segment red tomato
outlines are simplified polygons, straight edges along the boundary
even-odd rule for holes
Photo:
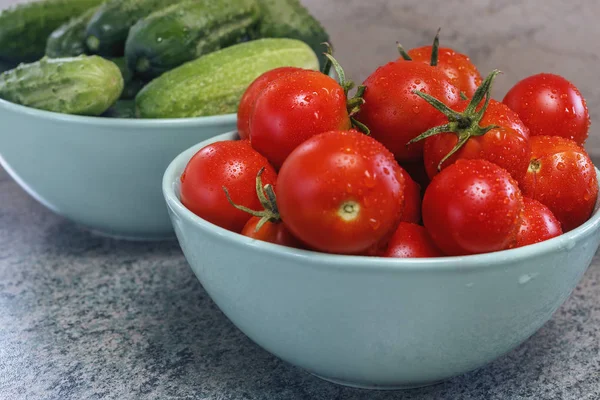
[[[430,181],[430,179],[428,175],[423,162],[419,161],[417,162],[409,162],[401,163],[400,166],[407,171],[413,180],[420,186],[421,194],[421,199]]]
[[[446,255],[463,255],[492,252],[505,249],[514,244],[521,222],[520,218],[523,208],[522,195],[516,183],[507,171],[492,163],[484,160],[459,160],[434,177],[425,194],[422,208],[424,224],[434,242]]]
[[[438,51],[438,63],[436,67],[442,71],[447,76],[451,83],[461,91],[471,98],[482,81],[480,73],[468,56],[457,52],[450,48],[446,48],[440,47]],[[422,62],[430,64],[431,60],[432,46],[430,45],[409,50],[408,55],[415,61]],[[399,60],[403,60],[401,57]]]
[[[227,199],[223,187],[226,187],[233,201],[237,204],[252,209],[263,209],[256,193],[256,176],[261,168],[265,167],[262,178],[264,184],[274,184],[277,178],[276,173],[265,158],[254,150],[247,141],[222,141],[211,144],[201,149],[190,159],[181,177],[181,200],[184,206],[202,218],[223,228],[239,233],[252,215],[234,208]]]
[[[242,235],[259,240],[290,247],[302,248],[301,243],[294,237],[290,233],[283,223],[266,222],[257,232],[256,228],[261,218],[255,216],[250,218],[244,227],[241,233]]]
[[[561,225],[549,208],[537,201],[524,196],[524,207],[520,229],[517,235],[516,247],[520,247],[544,241],[562,234]]]
[[[592,215],[598,192],[598,184],[595,169],[588,155],[584,149],[571,140],[556,136],[536,136],[531,138],[532,153],[527,174],[521,182],[521,186],[524,195],[532,198],[547,206],[561,223],[564,232],[570,231],[585,222]]]
[[[238,117],[237,124],[238,133],[241,139],[248,139],[250,135],[250,116],[257,97],[270,83],[282,76],[302,70],[301,68],[293,67],[281,67],[266,72],[257,78],[246,90],[240,101],[237,116]]]
[[[328,131],[350,129],[351,124],[346,105],[346,95],[343,88],[332,78],[317,71],[304,70],[283,76],[266,87],[257,98],[250,120],[250,139],[253,147],[270,161],[274,167],[280,168],[287,156],[300,144],[312,136]]]
[[[364,253],[391,234],[400,221],[403,208],[405,183],[401,169],[389,151],[377,141],[359,132],[353,130],[328,132],[313,137],[302,144],[293,151],[280,169],[277,185],[278,204],[281,218],[293,235],[312,248],[325,252],[343,254],[357,254]]]
[[[523,122],[529,129],[532,136],[544,135],[549,136],[559,136],[573,140],[582,146],[589,135],[590,117],[585,100],[577,88],[571,83],[562,77],[557,75],[543,73],[526,78],[519,82],[508,92],[503,100],[505,104],[517,113]]]
[[[480,136],[471,136],[461,148],[442,164],[443,169],[459,159],[485,159],[496,164],[505,169],[518,181],[526,174],[530,152],[529,133],[528,129],[520,120],[516,113],[511,110],[504,104],[491,99],[479,125],[483,128],[490,125],[499,126]],[[427,172],[431,178],[437,174],[440,161],[451,151],[458,142],[460,133],[442,133],[425,139],[424,161]],[[470,102],[462,101],[454,110],[464,112]],[[440,114],[442,119],[438,125],[449,123],[447,117]]]
[[[405,184],[404,195],[404,209],[402,215],[401,221],[418,224],[421,220],[421,188],[411,177],[408,172],[401,168],[400,170],[403,175]]]
[[[441,252],[435,245],[424,227],[416,224],[401,222],[390,241],[386,252],[384,253],[383,257],[406,258],[415,258],[438,257],[444,256]]]
[[[364,83],[366,90],[364,96],[365,103],[362,107],[356,118],[370,128],[372,137],[384,144],[395,156],[399,162],[412,161],[421,159],[423,154],[423,143],[407,144],[412,139],[436,125],[439,121],[439,112],[428,104],[425,100],[412,92],[418,90],[431,95],[451,107],[459,103],[460,98],[458,89],[452,85],[446,75],[440,70],[421,62],[405,61],[389,63],[377,69]]]

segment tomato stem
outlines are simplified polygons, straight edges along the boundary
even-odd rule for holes
[[[428,130],[407,143],[409,145],[441,133],[455,133],[458,138],[458,142],[449,153],[444,156],[438,165],[438,170],[441,170],[442,165],[446,161],[459,150],[460,150],[471,137],[481,136],[493,129],[497,129],[498,125],[491,125],[484,127],[479,125],[484,116],[491,99],[491,91],[494,79],[501,72],[498,70],[493,70],[486,78],[478,88],[463,113],[453,110],[442,102],[426,93],[418,91],[412,91],[447,117],[449,122],[447,124],[435,127]],[[477,110],[483,100],[483,105]]]
[[[412,61],[412,59],[408,53],[406,51],[402,45],[398,42],[396,42],[397,46],[397,49],[402,58],[406,61]]]
[[[439,39],[441,28],[438,28],[437,32],[434,38],[432,49],[430,65],[434,67],[438,65],[439,51]]]
[[[468,100],[468,98],[465,93],[461,91],[460,94],[461,101],[462,100]]]

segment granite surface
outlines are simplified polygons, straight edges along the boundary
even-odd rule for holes
[[[486,367],[437,386],[404,392],[377,392],[349,389],[326,383],[269,355],[239,332],[213,304],[191,272],[176,243],[126,243],[94,236],[47,211],[26,194],[0,169],[0,399],[179,399],[386,400],[390,399],[501,400],[596,400],[600,399],[600,256],[594,263],[570,299],[542,329],[521,347]],[[524,2],[517,0],[328,0],[303,0],[330,31],[337,55],[351,77],[360,82],[377,66],[396,57],[394,41],[399,40],[407,47],[428,44],[438,26],[442,26],[442,43],[469,54],[484,74],[497,67],[505,73],[497,81],[496,96],[500,98],[517,79],[542,71],[563,74],[579,86],[589,103],[594,125],[600,117],[600,77],[596,67],[600,53],[599,26],[600,2],[588,0],[553,0]],[[590,137],[587,149],[600,156],[600,135]],[[0,8],[18,1],[0,0]]]
[[[26,194],[0,168],[0,399],[57,399],[102,399],[319,400],[596,400],[600,399],[600,256],[596,259],[569,300],[543,328],[522,346],[488,366],[436,386],[411,391],[379,392],[345,388],[325,382],[277,359],[254,344],[232,325],[209,298],[189,268],[176,243],[130,243],[94,236],[48,211]]]

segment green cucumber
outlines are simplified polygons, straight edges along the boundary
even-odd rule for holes
[[[224,2],[217,2],[213,0],[193,0],[177,4],[156,12],[141,20],[131,28],[126,44],[125,51],[129,67],[137,74],[146,78],[153,78],[184,63],[195,59],[203,55],[240,42],[248,40],[252,35],[260,17],[257,0],[231,0]]]
[[[122,57],[124,54],[124,47],[130,28],[140,19],[145,17],[153,12],[178,2],[180,2],[175,0],[110,0],[102,5],[89,22],[86,29],[86,42],[88,49],[91,53],[98,54],[107,57]]]
[[[272,69],[285,66],[292,66],[316,70],[318,69],[318,58],[308,45],[300,41],[291,39],[260,39],[239,44],[208,54],[165,73],[148,84],[136,97],[137,115],[143,118],[180,118],[235,113],[241,97],[248,86],[261,74]]]
[[[44,56],[48,37],[54,30],[74,17],[81,14],[91,8],[98,6],[104,0],[43,0],[14,6],[0,12],[0,57],[15,62],[28,62],[37,60]]]
[[[301,40],[308,44],[315,52],[318,56],[322,66],[325,60],[323,42],[329,42],[329,35],[323,27],[298,0],[258,0],[261,10],[262,17],[258,32],[261,38],[289,38]]]
[[[85,54],[87,50],[85,45],[86,33],[86,29],[87,25],[99,7],[95,7],[88,10],[82,14],[72,19],[55,30],[48,38],[46,45],[46,56],[53,58],[68,57],[74,57],[80,55]]]
[[[102,117],[113,118],[121,118],[132,119],[136,118],[135,100],[118,100],[114,105],[109,108],[106,112],[101,115]]]
[[[146,82],[140,78],[134,75],[127,65],[126,59],[123,57],[117,58],[111,60],[118,66],[121,71],[123,77],[124,83],[124,88],[120,99],[134,99],[141,89],[145,86]]]
[[[83,115],[99,115],[106,111],[119,97],[123,88],[123,79],[119,68],[112,62],[97,56],[80,56],[73,58],[62,58],[52,59],[45,57],[36,62],[28,64],[21,64],[17,68],[7,71],[0,75],[0,98],[15,103],[39,109],[61,113]]]

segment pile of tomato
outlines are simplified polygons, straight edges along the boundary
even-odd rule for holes
[[[192,157],[181,177],[181,200],[187,208],[209,222],[246,236],[282,245],[329,253],[392,257],[434,257],[487,253],[538,243],[578,227],[591,217],[599,190],[595,169],[583,146],[591,124],[585,100],[575,86],[563,77],[543,72],[517,82],[501,102],[492,98],[490,89],[499,72],[495,70],[484,79],[468,57],[448,48],[439,48],[437,35],[433,45],[405,51],[399,46],[401,57],[378,68],[350,95],[354,86],[330,52],[323,72],[283,67],[263,74],[246,90],[237,113],[240,139],[209,144]],[[328,76],[331,67],[336,69],[338,81]]]

